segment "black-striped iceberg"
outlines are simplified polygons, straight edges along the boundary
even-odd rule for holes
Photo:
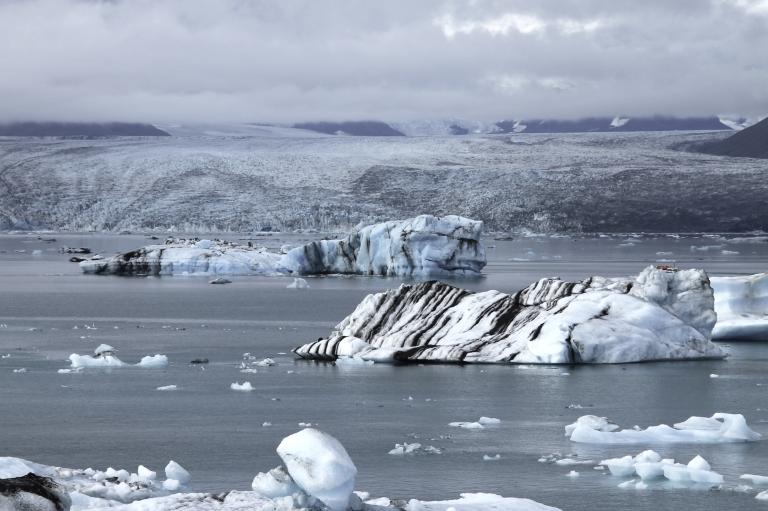
[[[702,270],[673,271],[648,267],[635,278],[614,278],[592,277],[580,282],[568,282],[555,278],[545,278],[512,295],[497,291],[471,292],[437,281],[404,285],[386,292],[368,295],[348,317],[344,319],[328,337],[296,348],[293,352],[306,359],[333,360],[341,356],[378,361],[427,361],[477,363],[611,363],[725,357],[724,352],[710,340],[716,317],[713,307],[713,294],[707,274]]]

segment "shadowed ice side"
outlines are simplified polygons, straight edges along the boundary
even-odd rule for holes
[[[438,281],[406,285],[380,293],[368,295],[348,317],[344,319],[328,337],[296,348],[294,352],[302,358],[326,360],[348,357],[382,362],[405,361],[426,361],[463,363],[616,363],[725,357],[724,352],[710,340],[715,318],[713,293],[707,274],[702,270],[675,271],[648,267],[635,278],[592,277],[580,282],[566,282],[556,278],[545,278],[512,295],[493,290],[474,293]]]

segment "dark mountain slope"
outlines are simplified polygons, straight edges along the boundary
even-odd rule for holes
[[[716,155],[729,156],[759,158],[768,158],[768,117],[750,127],[744,129],[721,141],[702,145],[698,148],[703,152]]]
[[[0,136],[29,137],[103,137],[126,136],[170,136],[170,134],[150,124],[113,122],[109,123],[50,122],[16,122],[5,124],[0,124]]]

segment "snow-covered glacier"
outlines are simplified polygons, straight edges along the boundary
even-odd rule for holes
[[[294,352],[302,358],[326,360],[347,357],[378,361],[428,361],[476,363],[618,363],[654,360],[721,358],[726,354],[710,340],[716,317],[713,307],[714,299],[707,274],[702,270],[671,271],[650,266],[633,278],[592,277],[579,282],[568,282],[555,278],[545,278],[512,295],[493,290],[474,293],[440,282],[405,284],[382,293],[368,295],[347,318],[342,321],[328,337],[296,348]]]
[[[108,258],[94,258],[79,263],[84,273],[129,275],[218,274],[238,275],[243,274],[277,275],[282,274],[350,274],[392,276],[433,275],[478,275],[487,262],[481,238],[484,223],[454,215],[443,216],[421,215],[411,219],[379,223],[359,228],[343,239],[314,241],[281,254],[230,242],[205,240],[170,240],[165,244],[147,246]]]
[[[713,331],[713,338],[720,339],[768,340],[768,272],[748,276],[716,277],[711,278],[711,284],[715,293],[715,310],[717,314],[717,322]]]

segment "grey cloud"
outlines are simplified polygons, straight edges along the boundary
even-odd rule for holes
[[[697,115],[716,113],[764,114],[768,107],[768,14],[768,0],[662,0],[462,1],[440,0],[409,1],[297,0],[265,1],[227,0],[26,0],[0,0],[0,119],[186,121],[276,121],[458,117],[489,120],[509,117],[664,114]]]

